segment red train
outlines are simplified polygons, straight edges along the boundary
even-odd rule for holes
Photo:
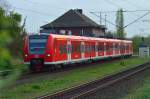
[[[41,34],[39,35],[30,35],[26,40],[25,38],[24,47],[24,63],[26,64],[30,64],[31,70],[36,70],[38,71],[42,69],[44,65],[50,65],[48,66],[59,64],[65,64],[77,62],[83,62],[83,61],[99,59],[114,57],[126,56],[130,56],[133,54],[132,41],[124,40],[112,39],[96,38],[90,37],[76,36],[66,35],[46,34]]]

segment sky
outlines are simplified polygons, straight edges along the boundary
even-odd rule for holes
[[[7,0],[10,6],[9,10],[13,11],[12,10],[17,12],[21,14],[23,19],[27,16],[26,25],[25,27],[28,33],[38,33],[40,29],[40,26],[44,25],[50,22],[51,22],[63,14],[67,11],[71,9],[83,9],[83,13],[89,17],[97,23],[100,23],[100,18],[96,16],[89,12],[103,12],[102,14],[102,18],[105,18],[105,14],[106,16],[106,20],[110,21],[110,22],[115,24],[116,14],[115,10],[116,12],[119,8],[123,8],[121,9],[129,11],[142,10],[150,10],[150,1],[148,0]],[[150,35],[150,14],[149,14],[137,21],[136,22],[136,23],[130,25],[125,28],[125,31],[127,35],[127,37],[131,37],[135,35],[140,35],[145,36]],[[137,11],[135,12],[124,12],[124,24],[125,26],[143,15],[149,11]],[[115,31],[115,25],[110,24],[106,22],[107,30],[108,31]],[[102,25],[105,25],[105,21],[103,19],[102,21]],[[95,14],[99,16],[99,13],[95,13]],[[108,13],[103,13],[106,12]]]

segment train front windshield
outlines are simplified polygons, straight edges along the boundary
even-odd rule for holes
[[[29,53],[32,54],[44,54],[45,53],[46,45],[48,37],[47,35],[30,35],[29,38]]]

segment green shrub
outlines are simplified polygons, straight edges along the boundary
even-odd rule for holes
[[[0,70],[4,70],[13,69],[12,65],[11,64],[11,57],[8,51],[4,49],[0,49]]]

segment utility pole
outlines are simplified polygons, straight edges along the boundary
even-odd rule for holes
[[[105,12],[105,26],[106,26],[107,14]]]
[[[100,13],[100,25],[102,25],[102,16],[100,11],[99,15]]]
[[[141,19],[149,14],[150,14],[150,10],[147,10],[147,12],[143,14],[142,16],[139,17],[138,18],[130,22],[130,23],[125,26],[123,28],[125,28],[137,22],[139,20]],[[111,24],[111,25],[116,26],[116,24],[106,19],[101,17],[101,20],[106,20],[107,23]],[[95,13],[100,13],[100,12],[90,12],[91,14],[97,17],[100,18],[100,16]],[[123,11],[123,12],[127,12],[127,11]],[[114,12],[116,12],[115,10]],[[147,22],[149,22],[147,21]],[[130,12],[131,12],[131,11]],[[102,13],[102,12],[101,12]],[[145,21],[145,20],[144,20]]]

